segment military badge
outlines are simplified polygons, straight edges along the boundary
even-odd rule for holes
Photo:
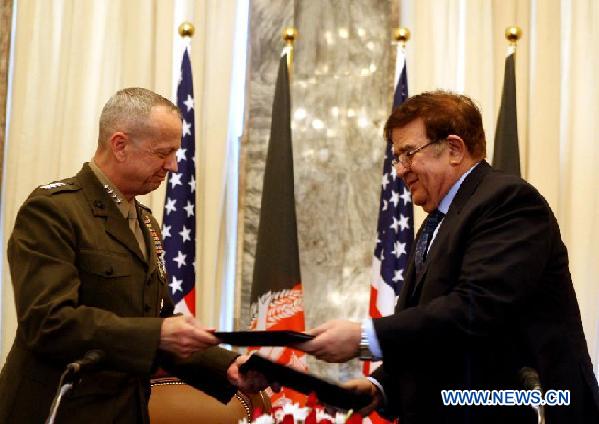
[[[122,201],[114,191],[108,184],[104,184],[104,188],[110,197],[118,204],[120,204]]]
[[[54,182],[49,184],[40,186],[41,189],[46,189],[48,190],[63,186],[67,185],[63,182]]]
[[[149,231],[157,258],[158,266],[161,278],[164,280],[166,278],[166,274],[164,260],[164,251],[162,245],[162,243],[157,231],[153,227],[151,219],[148,215],[144,215],[143,221]]]

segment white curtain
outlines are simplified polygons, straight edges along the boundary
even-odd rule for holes
[[[487,147],[488,157],[492,159],[494,131],[500,102],[507,42],[504,37],[505,27],[519,25],[523,32],[516,54],[518,124],[522,173],[547,199],[558,219],[564,240],[569,250],[571,272],[581,310],[584,328],[596,374],[599,361],[599,211],[599,135],[599,75],[599,2],[592,0],[400,0],[400,24],[413,32],[407,47],[409,94],[440,88],[463,92],[473,97],[481,106],[488,143]],[[417,211],[417,221],[423,221],[422,213]]]
[[[227,266],[227,249],[235,250],[235,246],[229,247],[228,242],[231,234],[227,230],[230,223],[227,218],[236,220],[236,215],[226,214],[232,200],[236,208],[236,201],[227,196],[227,178],[232,178],[235,184],[237,177],[237,163],[234,144],[238,141],[230,136],[229,119],[235,50],[235,32],[247,29],[236,24],[238,8],[244,4],[244,0],[229,1],[212,0],[196,2],[195,19],[197,30],[194,40],[196,45],[192,52],[196,114],[196,164],[197,184],[196,210],[197,214],[196,316],[202,323],[215,328],[221,328],[220,314],[224,299],[232,292],[226,288],[226,283],[232,284],[235,279],[228,276],[235,270]],[[232,167],[235,172],[228,174]]]
[[[2,247],[1,337],[0,367],[12,343],[17,325],[5,251],[19,206],[36,186],[73,175],[94,153],[97,141],[97,122],[102,105],[118,89],[129,86],[143,86],[172,99],[173,44],[178,37],[174,11],[181,6],[178,0],[55,0],[51,1],[19,0],[17,4],[13,81],[10,102],[10,125],[5,154],[5,178],[2,205],[3,228]],[[227,146],[228,105],[234,31],[237,1],[184,1],[186,10],[195,10],[194,22],[196,29],[191,51],[194,80],[196,113],[198,220],[197,240],[199,273],[196,286],[198,318],[208,325],[218,325],[222,272],[221,252],[224,245],[225,189]],[[140,200],[151,208],[161,222],[165,186]]]

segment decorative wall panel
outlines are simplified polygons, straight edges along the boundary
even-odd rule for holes
[[[391,106],[395,54],[391,43],[392,13],[391,1],[369,0],[341,1],[297,1],[293,9],[289,3],[258,0],[250,4],[250,44],[248,137],[245,146],[244,188],[242,192],[244,206],[241,315],[240,326],[247,326],[249,319],[249,302],[265,155],[269,134],[271,109],[278,59],[282,48],[281,31],[287,25],[295,26],[300,33],[295,46],[294,71],[291,84],[296,206],[301,267],[307,329],[334,318],[363,319],[368,312],[371,261],[374,244],[384,149],[382,129]],[[356,361],[343,365],[330,365],[309,358],[310,371],[336,380],[345,379],[360,373]]]

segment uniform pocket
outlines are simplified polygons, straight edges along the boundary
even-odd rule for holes
[[[136,267],[129,256],[106,251],[87,250],[80,252],[77,261],[80,281],[79,294],[79,303],[87,306],[96,307],[110,311],[122,316],[128,316],[141,313],[142,302],[140,298],[141,285],[144,280],[143,269]]]
[[[129,276],[131,273],[131,262],[130,258],[124,258],[116,253],[106,251],[92,250],[85,250],[80,252],[78,260],[79,264],[79,269],[87,273],[92,274],[106,278],[116,278]]]

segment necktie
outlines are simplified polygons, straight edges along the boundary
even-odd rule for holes
[[[445,215],[445,214],[436,209],[428,215],[423,224],[423,229],[416,245],[415,258],[416,272],[419,273],[422,271],[428,248],[432,239],[434,232],[438,225]]]
[[[128,212],[127,220],[129,227],[133,233],[139,245],[141,251],[145,259],[147,260],[147,255],[145,242],[143,233],[139,224],[139,220],[137,218],[137,214],[135,210],[135,206],[133,204]]]

